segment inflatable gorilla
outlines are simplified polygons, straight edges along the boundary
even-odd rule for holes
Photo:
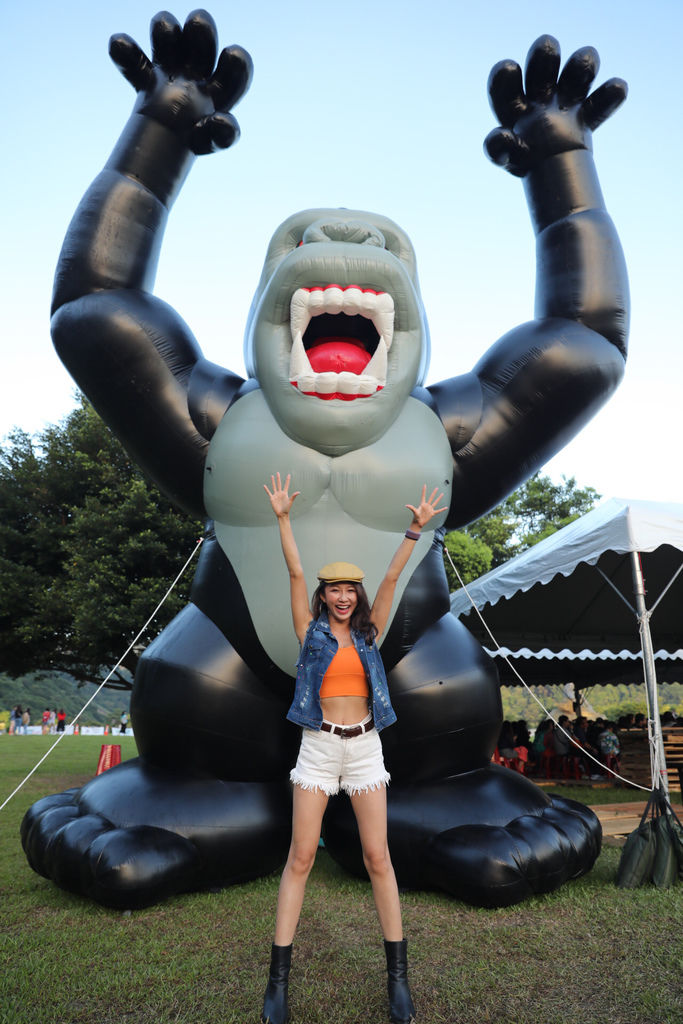
[[[468,373],[425,388],[429,341],[411,244],[401,229],[387,218],[360,211],[320,209],[294,214],[273,235],[246,329],[247,381],[205,359],[185,322],[150,292],[167,213],[197,155],[230,146],[239,132],[229,111],[250,84],[251,60],[239,46],[222,51],[216,66],[216,29],[209,14],[197,10],[182,27],[165,11],[152,19],[152,62],[127,35],[111,39],[111,56],[138,92],[134,110],[106,166],[85,195],[68,231],[56,274],[52,327],[55,347],[75,379],[145,471],[182,506],[212,520],[195,576],[190,603],[145,651],[136,674],[131,709],[140,755],[74,791],[42,799],[28,811],[21,830],[30,865],[62,887],[114,907],[139,907],[180,891],[243,881],[275,870],[286,857],[290,826],[289,770],[295,759],[299,731],[285,721],[298,655],[276,525],[262,485],[277,468],[290,473],[301,495],[293,511],[295,531],[313,587],[319,564],[351,557],[364,567],[371,595],[406,525],[404,508],[426,482],[445,491],[450,511],[419,541],[381,646],[398,723],[384,734],[385,759],[393,779],[389,794],[389,839],[399,883],[408,887],[437,887],[475,904],[504,905],[553,888],[591,868],[600,848],[600,825],[587,807],[548,796],[524,777],[490,763],[502,719],[499,688],[493,664],[451,613],[442,557],[443,529],[463,525],[490,509],[572,438],[617,386],[624,370],[628,296],[624,263],[616,233],[604,206],[593,162],[590,135],[625,98],[625,84],[614,78],[588,96],[599,62],[592,47],[575,52],[560,75],[559,44],[547,35],[531,46],[525,74],[510,60],[496,65],[490,76],[490,99],[501,124],[485,140],[489,157],[523,180],[537,239],[537,318],[510,331]],[[324,841],[332,856],[354,873],[364,873],[349,801],[340,796],[327,810]]]

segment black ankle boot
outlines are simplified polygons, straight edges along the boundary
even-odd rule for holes
[[[273,944],[271,952],[271,961],[269,978],[265,994],[261,1020],[262,1024],[285,1024],[289,1020],[288,999],[288,981],[291,963],[292,945],[280,946]]]
[[[385,940],[384,944],[387,962],[389,1003],[391,1024],[411,1024],[415,1019],[415,1009],[411,996],[407,978],[407,940],[389,942]]]

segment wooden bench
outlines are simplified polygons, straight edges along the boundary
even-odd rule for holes
[[[620,761],[621,765],[620,774],[625,778],[646,786],[651,785],[649,744],[647,730],[620,730],[619,737],[621,748]],[[663,737],[665,758],[667,766],[669,789],[678,791],[682,790],[679,769],[683,770],[683,727],[676,727],[664,727],[662,731]]]
[[[620,757],[620,769],[619,774],[624,778],[643,786],[651,787],[650,753],[647,730],[633,730],[620,730],[618,736],[621,750]]]
[[[665,757],[668,773],[669,789],[681,789],[681,771],[683,771],[683,727],[674,727],[664,726],[662,730],[663,736]]]

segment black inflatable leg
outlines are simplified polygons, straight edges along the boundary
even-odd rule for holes
[[[495,765],[436,783],[404,787],[391,785],[388,792],[389,845],[399,885],[411,888],[438,888],[474,905],[499,906],[515,903],[534,893],[552,891],[565,882],[590,870],[600,851],[601,831],[598,819],[588,807],[562,798],[549,798],[528,779],[508,769]],[[327,810],[324,836],[327,849],[345,868],[363,878],[365,874],[353,814],[346,800],[336,798]]]
[[[273,871],[286,859],[291,829],[291,803],[289,782],[252,783],[234,782],[170,773],[134,759],[103,773],[81,789],[45,798],[29,809],[22,824],[22,842],[32,868],[62,887],[116,908],[134,908],[152,904],[177,892],[244,881]]]

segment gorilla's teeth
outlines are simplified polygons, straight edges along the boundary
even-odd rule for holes
[[[293,294],[290,306],[290,325],[292,340],[299,333],[303,336],[312,317],[327,313],[332,314],[359,315],[372,321],[380,337],[385,343],[388,352],[393,339],[394,313],[394,304],[392,296],[385,292],[378,292],[372,289],[363,289],[355,285],[343,287],[331,284],[324,287],[300,288]]]
[[[321,394],[332,394],[338,390],[338,374],[334,372],[323,372],[315,375],[315,392]]]
[[[364,370],[363,376],[373,378],[383,383],[386,381],[387,371],[387,348],[383,338],[380,339],[375,352]]]
[[[373,395],[385,386],[387,374],[387,354],[393,340],[394,302],[390,294],[353,286],[328,285],[324,287],[299,288],[292,297],[290,307],[290,325],[292,340],[289,380],[302,392],[324,396],[338,394],[363,397]],[[324,314],[359,315],[372,320],[379,336],[377,348],[361,375],[348,371],[315,373],[306,354],[303,337],[312,317]]]
[[[324,291],[324,312],[335,314],[346,312],[345,307],[345,295],[341,288],[334,286],[328,286]]]
[[[316,394],[321,396],[338,394],[343,395],[365,397],[373,395],[384,387],[384,383],[366,374],[358,375],[344,371],[339,374],[328,372],[318,374],[312,373],[302,373],[297,379],[291,378],[291,382],[300,392],[311,395]]]
[[[290,305],[290,327],[293,343],[298,335],[301,339],[309,323],[311,318],[309,298],[310,294],[305,290],[300,288],[293,294]]]
[[[392,296],[384,291],[376,295],[375,309],[372,317],[373,323],[381,339],[384,341],[387,351],[390,349],[393,338],[394,322],[394,302]]]
[[[301,333],[297,332],[293,342],[290,360],[290,380],[298,379],[305,375],[312,375],[313,371],[305,351]]]
[[[337,387],[334,389],[340,393],[352,395],[359,394],[360,392],[361,378],[357,375],[351,372],[343,371],[338,376]]]

